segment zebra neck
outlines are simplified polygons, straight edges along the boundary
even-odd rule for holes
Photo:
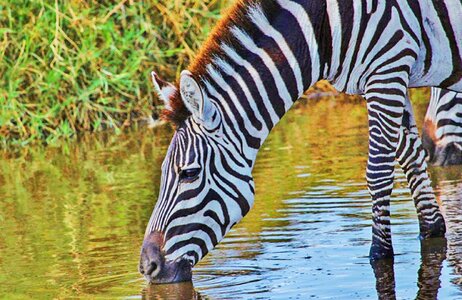
[[[214,41],[217,49],[210,51],[208,60],[203,72],[200,76],[204,84],[207,95],[217,106],[221,112],[223,124],[228,133],[239,145],[245,158],[253,162],[259,149],[272,129],[302,94],[322,77],[328,56],[323,53],[323,49],[331,49],[331,44],[327,47],[320,43],[323,32],[329,32],[326,12],[325,1],[307,1],[311,4],[303,6],[293,1],[263,1],[258,5],[246,8],[246,12],[240,23],[230,22],[227,33],[220,35],[226,37]]]

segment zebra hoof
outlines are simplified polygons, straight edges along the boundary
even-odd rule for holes
[[[446,238],[444,237],[437,237],[429,239],[421,240],[421,252],[426,254],[437,253],[443,253],[445,254],[447,250],[447,245],[448,243]]]
[[[382,246],[374,244],[372,244],[370,249],[369,258],[371,262],[386,259],[393,259],[394,255],[393,248],[386,248]]]
[[[445,237],[446,229],[445,223],[443,217],[441,216],[436,221],[426,228],[421,228],[419,236],[421,240],[432,238],[438,238]]]

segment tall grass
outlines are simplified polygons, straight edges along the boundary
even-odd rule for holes
[[[229,1],[215,0],[201,1],[197,0],[145,1],[124,0],[120,1],[63,0],[0,0],[0,144],[4,146],[8,144],[26,145],[36,139],[50,143],[62,137],[71,137],[82,131],[97,131],[108,128],[118,131],[122,128],[136,122],[140,117],[149,115],[155,101],[148,74],[153,68],[168,79],[174,78],[187,64],[218,18],[222,9]]]
[[[26,145],[34,141],[43,141],[47,144],[62,138],[74,137],[78,132],[94,132],[109,128],[117,132],[149,115],[159,103],[153,94],[149,76],[150,70],[155,70],[168,80],[174,79],[189,62],[220,16],[223,9],[235,0],[154,0],[146,1],[124,0],[113,1],[75,0],[0,0],[0,146],[15,144]],[[309,91],[317,95],[326,91],[336,93],[331,86],[323,82]]]

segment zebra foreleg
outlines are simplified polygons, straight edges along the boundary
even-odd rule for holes
[[[366,175],[368,188],[372,198],[372,243],[370,251],[370,259],[374,260],[386,258],[392,258],[394,254],[392,245],[390,219],[390,196],[393,188],[396,151],[398,146],[400,127],[404,110],[405,96],[407,91],[406,80],[401,77],[404,73],[396,74],[383,74],[383,73],[371,79],[365,94],[367,105],[369,121],[369,154]]]
[[[444,236],[446,230],[444,220],[435,197],[427,171],[427,165],[425,159],[425,154],[415,121],[411,105],[407,97],[402,125],[400,128],[400,135],[399,144],[397,152],[397,159],[405,174],[408,182],[417,212],[419,221],[420,233],[421,238],[438,237]]]

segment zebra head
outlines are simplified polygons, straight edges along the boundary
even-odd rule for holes
[[[162,166],[161,186],[158,199],[146,230],[141,252],[139,269],[148,281],[155,283],[167,283],[191,280],[192,267],[202,259],[249,210],[253,203],[254,195],[254,184],[251,174],[252,164],[248,162],[239,150],[235,139],[231,138],[230,128],[224,125],[222,113],[216,103],[189,71],[182,71],[179,87],[163,81],[153,72],[153,82],[158,95],[165,103],[166,113],[176,110],[183,105],[187,112],[186,116],[177,122],[177,126]]]
[[[442,166],[462,164],[462,94],[447,90],[432,87],[430,103],[425,118],[422,134],[423,145],[427,152],[429,162],[434,165]]]

